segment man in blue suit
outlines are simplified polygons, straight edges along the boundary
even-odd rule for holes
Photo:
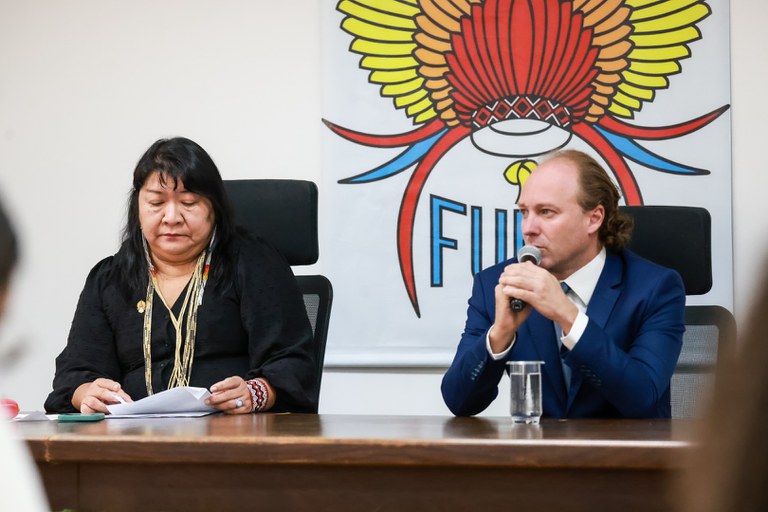
[[[518,204],[525,243],[541,250],[540,264],[510,260],[484,270],[475,276],[465,328],[455,357],[442,382],[443,398],[455,415],[474,415],[484,410],[495,398],[508,360],[544,360],[542,384],[543,416],[562,418],[593,417],[671,417],[670,382],[683,342],[685,291],[678,273],[650,262],[623,248],[631,233],[631,221],[618,212],[619,193],[601,166],[591,157],[575,150],[555,152],[533,171],[522,188]],[[527,305],[518,313],[510,308],[510,298],[522,299]]]

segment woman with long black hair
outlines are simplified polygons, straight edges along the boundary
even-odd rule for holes
[[[155,142],[143,155],[135,168],[122,244],[118,253],[99,262],[90,272],[76,310],[66,347],[57,359],[53,389],[44,406],[48,412],[108,412],[106,405],[138,399],[178,385],[210,388],[210,405],[226,413],[241,414],[270,410],[279,411],[310,412],[317,409],[312,389],[317,369],[313,359],[311,329],[298,287],[286,261],[266,242],[236,229],[218,168],[203,148],[187,138],[174,138]]]

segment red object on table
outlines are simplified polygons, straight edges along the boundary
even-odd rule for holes
[[[19,411],[19,407],[18,403],[14,400],[7,398],[0,398],[0,416],[10,419],[14,418],[18,415]]]

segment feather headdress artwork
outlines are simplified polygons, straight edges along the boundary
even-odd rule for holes
[[[702,37],[697,25],[710,14],[710,7],[702,0],[341,0],[336,8],[345,15],[340,27],[354,37],[349,50],[360,55],[360,67],[369,72],[369,81],[380,86],[380,95],[388,98],[411,119],[416,128],[403,134],[367,134],[324,121],[333,132],[351,141],[368,146],[405,148],[397,157],[374,168],[340,181],[346,184],[370,183],[413,169],[402,199],[397,228],[398,259],[405,287],[414,310],[419,314],[413,267],[413,227],[417,203],[426,181],[442,156],[466,136],[479,151],[513,159],[503,174],[508,182],[522,186],[530,168],[526,159],[564,146],[575,136],[589,144],[611,169],[627,205],[643,205],[642,193],[628,164],[630,160],[657,171],[687,175],[706,175],[709,171],[674,161],[645,149],[638,141],[669,139],[686,135],[712,122],[730,107],[726,105],[697,118],[669,126],[643,127],[630,122],[643,105],[653,101],[658,90],[669,88],[669,77],[681,72],[681,61],[691,56],[690,44]]]

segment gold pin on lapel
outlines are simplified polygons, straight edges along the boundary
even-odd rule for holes
[[[136,308],[138,312],[138,313],[142,314],[144,313],[146,308],[146,304],[144,300],[137,301]]]

